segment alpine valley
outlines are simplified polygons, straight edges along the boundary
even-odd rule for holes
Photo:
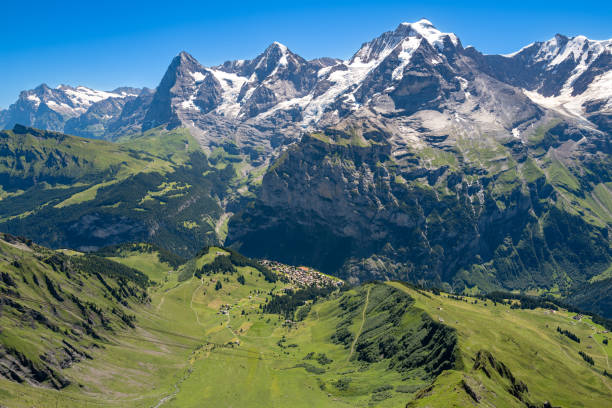
[[[124,87],[105,92],[81,86],[38,87],[20,93],[18,100],[0,113],[0,167],[0,407],[213,407],[228,406],[251,407],[605,407],[612,399],[611,335],[612,319],[612,41],[559,35],[507,55],[485,55],[424,20],[402,24],[364,44],[347,61],[326,56],[308,61],[276,41],[255,58],[206,67],[185,51],[175,56],[156,89]]]

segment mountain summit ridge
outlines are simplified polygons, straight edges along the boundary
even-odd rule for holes
[[[291,143],[304,131],[328,126],[357,111],[372,109],[379,113],[408,116],[423,108],[438,106],[431,102],[417,103],[425,94],[415,95],[414,101],[408,103],[405,96],[416,90],[413,85],[399,85],[407,71],[410,79],[423,78],[424,69],[448,82],[441,88],[432,82],[429,90],[443,100],[449,96],[438,92],[484,74],[516,88],[541,108],[607,129],[611,107],[609,86],[612,40],[590,40],[584,36],[568,37],[559,34],[549,40],[530,44],[509,55],[485,55],[470,47],[464,49],[457,34],[440,32],[430,20],[424,18],[414,22],[405,22],[365,43],[347,60],[321,58],[308,61],[292,51],[285,45],[275,41],[253,59],[228,61],[220,65],[205,68],[188,52],[182,51],[173,59],[156,91],[162,94],[138,98],[140,92],[106,93],[82,87],[60,86],[54,90],[44,85],[22,93],[18,101],[7,110],[0,111],[0,126],[10,128],[16,123],[90,137],[115,138],[128,129],[133,132],[163,125],[170,127],[185,126],[193,132],[206,150],[214,148],[228,131],[239,134],[235,142],[244,150],[252,150],[252,146],[262,145],[268,157],[275,149],[267,140],[282,130],[281,144]],[[103,115],[90,114],[84,118],[90,105],[111,98],[120,98],[104,109]],[[130,102],[129,110],[142,112],[137,116],[131,116],[130,128],[120,124],[125,102]],[[177,67],[186,67],[174,82],[167,79]],[[53,94],[41,108],[38,95]],[[576,97],[580,100],[572,105],[570,99]]]

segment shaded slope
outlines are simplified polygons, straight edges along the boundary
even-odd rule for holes
[[[14,131],[1,132],[1,154],[0,181],[4,198],[0,203],[0,228],[19,235],[29,236],[46,245],[87,250],[124,242],[145,241],[157,243],[178,253],[185,254],[194,253],[203,244],[216,242],[215,225],[221,214],[220,201],[225,193],[228,181],[234,174],[232,166],[222,171],[212,167],[188,132],[180,129],[169,133],[154,130],[121,144],[95,141],[17,126]]]
[[[524,290],[535,288],[570,292],[607,268],[612,258],[608,230],[611,220],[607,214],[610,203],[606,183],[610,183],[610,159],[606,156],[586,150],[561,160],[559,151],[574,144],[568,137],[568,127],[559,125],[548,129],[536,129],[528,145],[485,137],[477,143],[460,136],[440,146],[434,139],[428,146],[407,148],[401,156],[393,144],[393,133],[379,128],[332,129],[304,137],[300,143],[287,150],[268,170],[257,198],[230,221],[229,240],[250,256],[273,257],[291,264],[309,264],[350,279],[360,280],[393,278],[413,281],[428,280],[461,290],[467,286],[489,291],[501,287]],[[598,141],[600,136],[583,134],[587,140]]]

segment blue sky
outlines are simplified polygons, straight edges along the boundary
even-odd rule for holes
[[[229,59],[253,58],[273,41],[279,41],[307,59],[322,56],[345,58],[353,54],[361,44],[385,31],[393,29],[401,22],[427,18],[442,31],[455,32],[465,46],[473,45],[484,53],[505,53],[512,52],[533,41],[550,39],[556,32],[571,36],[582,34],[594,39],[612,38],[612,2],[580,0],[568,2],[562,1],[499,2],[489,1],[344,1],[192,1],[175,0],[155,1],[31,1],[7,1],[1,8],[3,17],[0,29],[0,107],[5,108],[17,98],[20,90],[32,88],[44,82],[54,87],[60,84],[81,85],[107,90],[123,85],[156,87],[172,57],[182,50],[190,51],[203,65],[215,65]]]

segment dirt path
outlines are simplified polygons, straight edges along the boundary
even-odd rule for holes
[[[603,354],[606,360],[606,365],[608,369],[610,368],[608,354],[606,349],[603,344],[600,343],[595,340],[595,336],[593,336],[593,339],[595,343],[599,345],[603,352]],[[596,332],[596,330],[594,330],[594,335]]]
[[[612,388],[608,383],[602,373],[599,376],[603,385],[612,391]],[[560,346],[561,349],[567,358],[570,360],[572,359],[563,346]],[[606,359],[607,362],[607,353],[605,353]]]
[[[178,383],[177,383],[175,384],[174,385],[175,391],[167,396],[162,398],[154,407],[154,408],[158,408],[160,407],[168,401],[178,394],[179,390]]]
[[[364,324],[365,324],[366,316],[366,312],[368,307],[369,301],[369,297],[371,288],[368,288],[366,296],[366,299],[364,307],[362,314],[362,322],[353,342],[352,341],[350,352],[347,359],[347,363],[349,361],[351,357],[354,352],[354,348],[362,332]]]
[[[232,336],[236,336],[236,335],[233,330],[232,330],[230,325],[231,321],[230,311],[228,309],[227,317],[226,326],[225,326],[230,332]]]
[[[166,296],[169,291],[177,287],[176,285],[174,288],[170,288],[164,291],[164,293],[161,299],[159,304],[157,305],[156,309],[158,312],[161,308],[164,302]],[[174,271],[172,270],[168,270],[166,273],[166,278]]]
[[[158,312],[161,308],[165,300],[165,298],[166,294],[164,294],[161,299],[160,303],[157,305],[156,309]]]
[[[198,290],[204,286],[203,278],[204,277],[200,278],[201,283],[200,284],[194,291],[191,298],[190,305],[191,310],[194,312],[198,325],[206,327],[200,322],[198,313],[197,312],[193,307],[193,299]]]
[[[595,343],[599,345],[603,352],[606,362],[607,369],[609,369],[610,368],[608,354],[606,348],[600,343],[595,340],[595,336],[593,336],[593,339]],[[607,378],[605,378],[602,374],[601,378],[604,385],[611,391],[612,391],[612,387],[608,384]],[[594,335],[596,332],[596,330],[594,330]]]
[[[609,359],[607,351],[603,344],[598,342],[595,338],[595,333],[596,335],[597,331],[595,328],[593,331],[593,338],[592,338],[595,343],[599,345],[599,346],[602,350],[604,356],[606,360],[606,365],[608,369],[610,368]]]

